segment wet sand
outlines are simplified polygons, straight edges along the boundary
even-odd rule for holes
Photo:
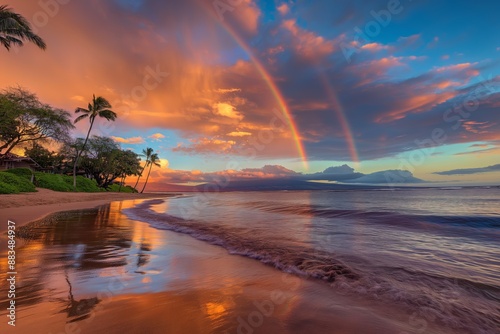
[[[149,194],[111,193],[107,192],[99,193],[77,193],[57,192],[41,188],[37,188],[38,192],[7,195],[0,195],[0,232],[6,231],[7,227],[7,220],[15,221],[18,226],[23,225],[29,222],[42,218],[50,213],[71,210],[92,208],[115,201],[124,200],[154,198],[161,196],[164,197],[167,195]]]
[[[298,278],[244,257],[229,255],[224,249],[204,243],[185,235],[155,229],[145,223],[129,220],[120,210],[137,205],[141,200],[116,202],[93,209],[61,213],[30,227],[34,239],[20,242],[17,249],[17,261],[16,328],[7,326],[6,308],[8,304],[6,287],[2,284],[0,291],[0,333],[203,333],[398,333],[421,333],[422,326],[411,321],[411,315],[395,308],[384,307],[358,297],[340,295],[323,282]],[[425,329],[425,333],[448,333],[429,324]],[[0,281],[5,282],[6,264],[3,260],[0,265]],[[4,260],[6,249],[0,249]]]

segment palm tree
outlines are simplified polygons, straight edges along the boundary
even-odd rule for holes
[[[134,187],[136,189],[140,179],[141,178],[144,171],[148,166],[150,161],[151,156],[153,153],[154,152],[152,148],[145,148],[147,149],[143,149],[141,156],[147,157],[146,158],[146,163],[144,167],[140,173]]]
[[[146,187],[153,165],[159,167],[161,166],[159,162],[160,161],[159,157],[157,153],[155,153],[151,155],[149,163],[149,169],[146,181],[141,192],[141,194],[142,194]]]
[[[9,51],[12,45],[23,46],[25,41],[28,41],[33,43],[41,49],[46,50],[46,44],[43,39],[33,32],[30,24],[23,16],[12,11],[13,10],[5,5],[1,5],[0,8],[0,44],[4,46]]]
[[[76,114],[81,113],[83,114],[76,118],[74,122],[75,124],[80,121],[84,119],[88,118],[90,123],[86,138],[80,151],[77,149],[77,155],[74,163],[73,172],[73,187],[76,192],[76,171],[80,156],[84,151],[96,118],[97,117],[103,118],[109,121],[115,121],[117,117],[117,114],[111,110],[112,106],[105,98],[101,97],[97,97],[93,95],[93,102],[88,104],[88,109],[81,108],[77,108],[75,111]]]

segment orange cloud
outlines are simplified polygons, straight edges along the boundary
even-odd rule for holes
[[[156,140],[160,140],[165,138],[166,137],[162,134],[160,133],[156,133],[152,135],[148,137],[148,138]]]
[[[178,144],[178,146],[173,149],[174,152],[178,152],[202,154],[215,154],[213,153],[222,154],[227,154],[234,153],[233,147],[235,146],[236,142],[232,140],[227,140],[204,138],[197,139],[191,139],[191,145],[187,146],[183,144]]]
[[[111,137],[114,141],[118,143],[135,145],[136,144],[141,144],[145,142],[143,138],[141,137],[124,138],[120,137],[111,136]]]
[[[218,115],[233,119],[239,120],[243,120],[243,115],[239,112],[236,109],[236,108],[228,103],[218,103],[214,105],[214,113]]]
[[[444,92],[442,93],[424,93],[420,95],[416,93],[410,97],[404,100],[393,110],[379,117],[374,120],[378,123],[382,123],[389,122],[405,118],[407,114],[414,113],[425,112],[442,103],[447,101],[452,98],[459,94],[456,92]]]
[[[250,136],[253,134],[249,132],[237,131],[236,131],[226,134],[231,137],[241,137]]]

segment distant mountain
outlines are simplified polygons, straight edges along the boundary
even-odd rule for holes
[[[399,184],[422,183],[426,181],[414,177],[412,173],[408,171],[400,170],[386,170],[365,175],[361,176],[361,177],[349,180],[348,183],[378,184],[384,184],[388,185]]]
[[[353,185],[322,183],[291,179],[256,179],[254,180],[244,180],[232,181],[225,187],[219,187],[215,184],[211,183],[194,187],[199,191],[218,191],[222,192],[229,191],[278,191],[317,190],[344,190],[379,189],[383,187],[379,186]]]

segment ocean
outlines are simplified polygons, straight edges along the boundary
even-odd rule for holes
[[[309,279],[321,281],[339,294],[372,300],[376,303],[394,306],[409,314],[409,321],[417,333],[425,333],[427,324],[432,323],[462,332],[477,333],[500,333],[500,188],[462,188],[393,190],[238,192],[196,194],[164,199],[147,200],[123,211],[130,219],[149,223],[153,228],[183,233],[205,242],[225,248],[229,253],[254,259],[285,272]]]

